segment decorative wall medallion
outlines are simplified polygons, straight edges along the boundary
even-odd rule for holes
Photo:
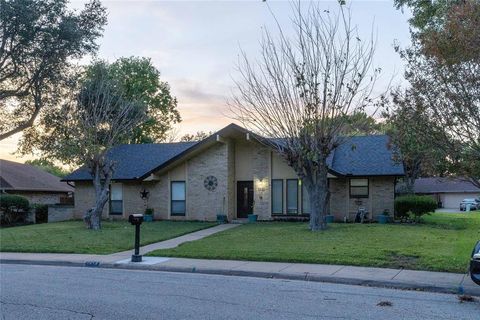
[[[212,191],[214,191],[216,188],[218,184],[217,178],[214,176],[209,176],[205,178],[204,182],[204,186],[207,190]]]

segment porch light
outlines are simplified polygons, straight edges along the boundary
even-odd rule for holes
[[[257,186],[258,190],[262,192],[266,190],[267,186],[267,179],[263,178],[264,179],[259,179],[257,182]]]

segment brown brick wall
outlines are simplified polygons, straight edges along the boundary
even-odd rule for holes
[[[75,207],[74,212],[74,216],[76,219],[80,219],[84,217],[85,212],[91,208],[95,203],[95,194],[92,182],[84,182],[76,181],[75,184],[75,196],[74,205]],[[108,202],[102,214],[104,218],[108,217]]]

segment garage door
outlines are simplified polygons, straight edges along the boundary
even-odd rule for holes
[[[444,209],[445,208],[452,209],[459,209],[460,202],[464,199],[469,198],[474,198],[478,197],[478,195],[474,193],[449,193],[447,194],[443,194],[442,200]]]

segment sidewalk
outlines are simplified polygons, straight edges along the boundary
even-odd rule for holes
[[[237,276],[244,276],[298,280],[348,284],[439,292],[448,293],[459,293],[459,288],[463,278],[463,274],[378,268],[332,265],[262,262],[243,261],[172,258],[144,257],[144,261],[139,263],[131,263],[125,253],[112,255],[43,254],[29,253],[0,253],[0,263],[31,264],[69,266],[78,266],[131,269],[159,271],[183,272]],[[463,282],[464,293],[480,297],[480,287],[473,283],[467,274]]]

